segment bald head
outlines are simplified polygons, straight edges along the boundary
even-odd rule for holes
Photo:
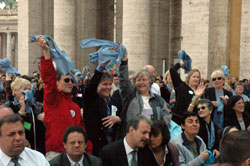
[[[154,67],[151,65],[146,65],[142,68],[145,70],[146,70],[151,73],[154,78],[156,76],[156,72]]]
[[[5,116],[7,115],[14,114],[11,108],[9,107],[7,107],[3,106],[5,107],[0,107],[0,119],[1,119]]]

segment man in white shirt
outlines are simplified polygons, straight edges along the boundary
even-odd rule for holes
[[[140,148],[142,148],[146,145],[149,140],[152,122],[146,117],[142,115],[141,115],[128,122],[127,127],[127,132],[126,137],[122,140],[117,141],[104,146],[99,155],[103,162],[103,166],[118,166],[116,165],[125,166],[148,166],[148,163],[146,159],[144,159],[140,151]]]
[[[156,83],[155,82],[151,85],[151,89],[150,89],[152,93],[156,94],[160,96],[161,96],[160,86]],[[155,68],[151,65],[147,65],[142,68],[145,70],[146,70],[151,73],[154,79],[156,78],[156,73]]]
[[[3,117],[0,121],[0,165],[3,166],[49,166],[49,163],[41,153],[31,149],[25,147],[26,143],[25,132],[22,119],[17,115],[13,114],[9,115],[7,115]]]

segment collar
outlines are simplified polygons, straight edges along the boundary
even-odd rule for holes
[[[11,157],[10,157],[4,153],[1,149],[0,147],[0,157],[1,161],[0,159],[0,165],[2,161],[3,166],[7,166],[11,160],[13,158]],[[27,160],[27,155],[26,157],[25,148],[23,151],[19,156],[20,159]]]
[[[126,154],[127,155],[131,153],[133,151],[138,149],[134,149],[129,145],[128,144],[126,140],[126,136],[123,141],[124,143]]]
[[[155,95],[152,91],[151,93],[151,90],[149,91],[150,99],[155,97]]]
[[[189,142],[190,142],[186,137],[184,133],[184,131],[181,135],[181,136],[183,140],[183,145],[187,147],[190,147]],[[202,142],[201,142],[197,137],[196,135],[194,140],[196,143],[198,148],[200,148]]]
[[[76,162],[71,159],[66,152],[66,155],[70,163],[70,165],[73,165],[74,166]],[[78,164],[82,165],[84,157],[83,154],[81,158],[77,163],[80,163]]]

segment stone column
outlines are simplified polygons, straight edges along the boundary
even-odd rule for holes
[[[229,35],[230,23],[230,2],[227,0],[222,0],[218,1],[214,0],[210,0],[209,8],[209,38],[208,45],[209,43],[208,62],[207,60],[208,66],[208,78],[210,78],[211,73],[215,70],[221,68],[222,65],[227,65],[229,68],[229,41],[230,33]]]
[[[11,61],[11,33],[9,32],[7,32],[7,53],[6,57]]]
[[[17,58],[14,58],[18,55],[17,52],[17,48],[16,50],[17,44],[17,33],[12,33],[11,42],[11,62],[12,66],[16,67],[15,66],[15,59]]]
[[[102,39],[111,40],[109,41],[114,41],[114,0],[110,0],[106,1],[100,0],[102,1],[99,1],[98,5],[100,9],[98,14],[101,16],[97,18],[100,25],[98,26],[100,31],[100,38]]]
[[[192,67],[197,68],[202,71],[201,72],[202,77],[207,77],[207,73],[208,63],[207,65],[208,57],[208,50],[209,22],[209,1],[211,0],[196,0],[194,1],[181,1],[183,2],[182,7],[182,33],[183,39],[181,45],[181,49],[185,50],[187,54],[189,54],[193,61],[192,62]]]
[[[123,0],[115,0],[115,26],[114,24],[115,28],[114,26],[115,30],[115,36],[114,36],[116,41],[122,41],[123,21]]]
[[[29,38],[30,35],[38,35],[43,33],[43,13],[42,8],[43,10],[43,6],[42,4],[43,0],[30,1],[24,0],[19,0],[18,5],[18,39],[19,37],[18,46],[18,50],[19,54],[18,61],[18,69],[21,74],[31,74],[34,70],[38,70],[38,62],[37,60],[34,64],[36,58],[41,57],[42,53],[41,49],[34,43],[30,43]]]
[[[249,79],[250,77],[250,65],[249,67],[250,61],[250,11],[250,1],[248,0],[242,0],[242,5],[241,16],[242,14],[241,21],[241,25],[240,44],[240,74],[239,72],[240,79],[247,78],[245,79]]]
[[[162,75],[166,71],[163,71],[163,63],[163,59],[167,60],[167,58],[169,55],[169,28],[170,4],[170,0],[163,0],[165,1],[158,0],[154,0],[153,2],[152,0],[151,15],[151,27],[150,40],[151,44],[150,56],[150,60],[149,64],[155,66],[157,73]],[[165,63],[164,65],[166,65],[166,61]]]
[[[174,59],[178,59],[178,55],[177,57],[178,52],[181,48],[181,44],[182,38],[181,34],[182,20],[182,1],[180,0],[170,0],[170,14],[169,33],[169,55],[167,59],[168,61],[166,70],[167,68],[168,70],[171,66],[171,64],[174,64]]]
[[[54,38],[56,42],[60,49],[65,51],[67,55],[71,58],[73,62],[76,62],[76,12],[76,1],[74,0],[54,0]],[[78,48],[79,47],[79,43],[77,43]]]
[[[76,18],[77,22],[76,27],[76,34],[77,32],[76,39],[76,55],[77,53],[76,61],[76,65],[77,69],[82,69],[82,67],[87,65],[94,71],[96,66],[89,62],[88,54],[92,52],[96,51],[96,48],[88,49],[81,49],[80,45],[80,41],[81,41],[88,38],[97,38],[98,27],[97,18],[99,17],[98,12],[98,5],[97,5],[99,0],[90,0],[92,1],[86,0],[76,0],[76,14],[77,12]]]
[[[4,58],[3,57],[2,52],[2,33],[0,33],[0,59]]]
[[[53,37],[54,35],[54,0],[42,0],[43,4],[43,34],[46,34]]]
[[[182,37],[183,35],[182,48],[192,57],[192,68],[198,68],[201,72],[201,76],[204,78],[210,78],[211,72],[221,67],[221,65],[228,65],[228,55],[229,31],[228,33],[229,25],[229,4],[228,0],[222,0],[218,1],[214,0],[197,0],[193,1],[183,1],[182,8]]]
[[[151,44],[150,40],[151,14],[151,0],[126,0],[124,1],[123,2],[123,21],[122,26],[123,24],[122,33],[122,43],[126,46],[128,51],[129,65],[129,69],[131,69],[137,71],[141,69],[144,65],[152,63],[150,61],[150,44]]]
[[[6,33],[2,33],[2,45],[1,43],[2,51],[2,57],[5,58],[7,53],[6,51],[7,51],[6,47],[7,49],[7,37]]]

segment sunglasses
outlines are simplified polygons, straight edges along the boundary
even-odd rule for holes
[[[64,80],[65,83],[69,83],[71,80],[71,83],[74,83],[73,80],[74,79],[66,78]]]
[[[219,78],[213,78],[212,81],[221,80],[222,80],[222,77],[217,77]]]
[[[207,107],[206,106],[202,106],[196,110],[200,111],[198,110],[203,110]]]

